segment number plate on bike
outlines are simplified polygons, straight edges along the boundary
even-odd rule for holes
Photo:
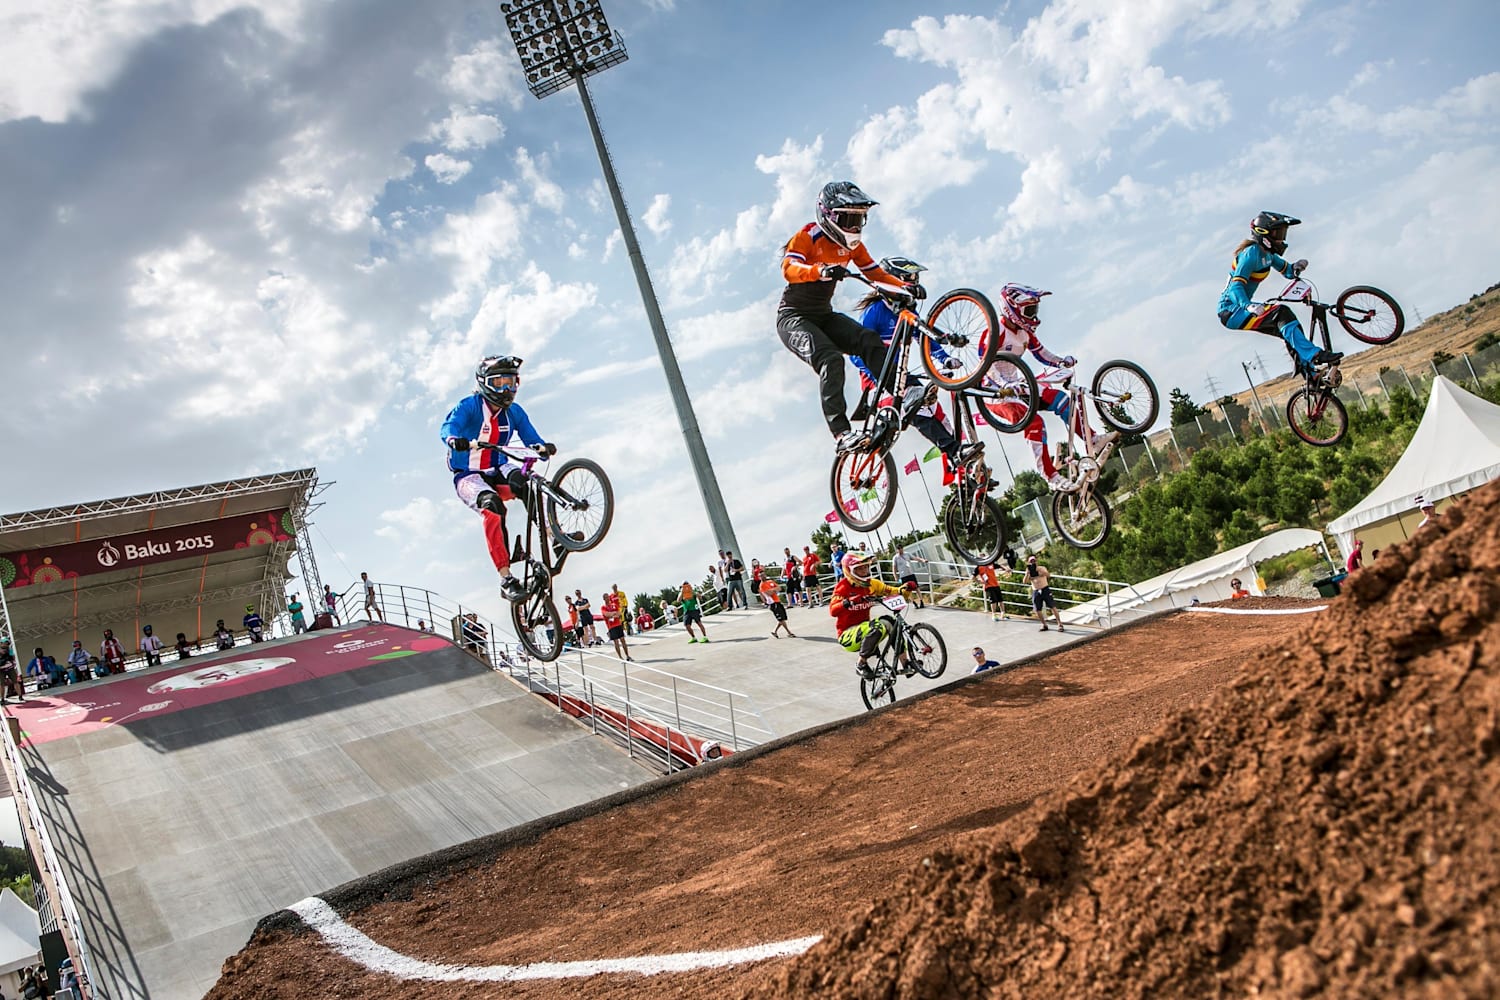
[[[1309,295],[1311,291],[1311,284],[1307,280],[1299,278],[1293,281],[1282,294],[1283,298],[1294,300],[1305,300]]]
[[[898,595],[884,598],[880,601],[885,607],[892,611],[899,612],[904,611],[907,607],[907,601],[902,597]]]

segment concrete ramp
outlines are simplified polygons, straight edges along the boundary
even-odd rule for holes
[[[307,896],[408,859],[518,825],[653,779],[617,750],[442,639],[383,624],[314,635],[72,687],[13,708],[25,736],[22,752],[51,837],[63,858],[83,922],[101,995],[116,1000],[197,1000],[217,981],[221,963],[244,945],[258,918]]]

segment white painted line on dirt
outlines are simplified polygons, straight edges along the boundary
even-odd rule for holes
[[[802,954],[820,940],[820,935],[724,951],[683,953],[585,961],[540,963],[518,966],[463,966],[434,963],[404,955],[377,943],[344,921],[326,902],[316,897],[309,897],[287,907],[339,954],[366,969],[399,978],[433,981],[512,981],[575,978],[618,973],[648,975],[722,967]]]
[[[1327,610],[1327,604],[1309,607],[1290,609],[1245,609],[1202,607],[1190,607],[1185,609],[1192,612],[1225,614],[1232,615],[1282,615],[1312,613]]]

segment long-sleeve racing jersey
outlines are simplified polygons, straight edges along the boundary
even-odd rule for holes
[[[898,589],[872,577],[864,586],[857,584],[844,574],[833,589],[828,611],[835,619],[836,632],[841,634],[849,628],[869,620],[872,606],[880,598],[901,593]]]
[[[863,243],[849,251],[826,236],[816,222],[804,226],[790,239],[783,250],[782,273],[788,285],[782,296],[780,307],[798,312],[820,314],[832,313],[832,300],[837,282],[822,278],[821,268],[825,265],[854,265],[870,279],[901,287],[902,282],[878,266]]]
[[[1295,277],[1291,264],[1282,257],[1266,250],[1254,242],[1246,246],[1235,255],[1227,284],[1219,301],[1218,310],[1220,314],[1231,313],[1238,309],[1248,307],[1258,286],[1273,269],[1289,278]]]
[[[440,438],[446,443],[456,437],[488,444],[509,444],[513,435],[518,435],[528,447],[543,444],[543,439],[535,430],[520,404],[512,403],[503,411],[495,410],[477,391],[463,399],[449,412],[440,430]],[[495,471],[506,463],[506,456],[490,448],[478,448],[462,451],[449,447],[448,467],[452,472]]]

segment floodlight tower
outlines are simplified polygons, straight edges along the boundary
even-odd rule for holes
[[[628,57],[621,38],[609,28],[599,0],[522,0],[500,4],[530,90],[537,98],[544,98],[576,84],[634,272],[702,497],[719,548],[742,556],[684,382],[585,81],[587,77],[624,62]]]

